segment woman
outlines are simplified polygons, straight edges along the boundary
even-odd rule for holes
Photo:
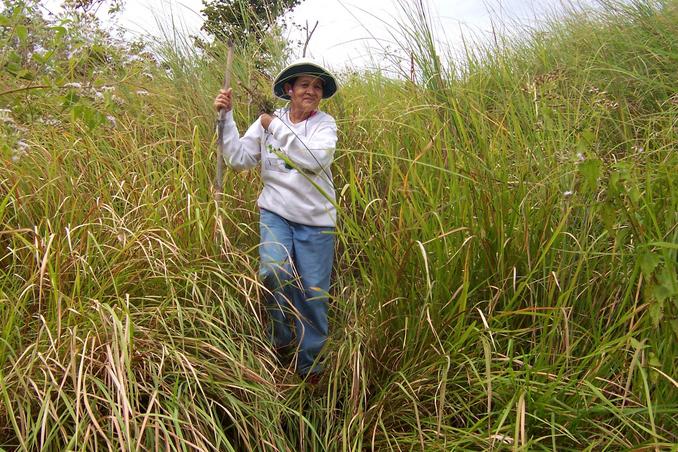
[[[227,112],[223,138],[223,157],[227,165],[236,170],[248,169],[260,164],[264,186],[257,203],[260,210],[260,278],[267,290],[266,303],[269,314],[271,342],[283,362],[296,350],[296,372],[312,384],[318,381],[322,368],[317,359],[328,334],[328,295],[334,251],[334,230],[336,223],[335,195],[330,166],[332,162],[337,140],[336,122],[330,115],[318,110],[319,100],[330,98],[337,90],[336,80],[328,70],[308,59],[300,59],[286,67],[275,79],[272,90],[276,96],[289,101],[288,106],[278,110],[272,115],[263,113],[240,138],[233,118],[231,89],[221,91],[214,101],[216,110],[224,108]]]

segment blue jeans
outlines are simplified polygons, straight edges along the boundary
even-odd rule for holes
[[[297,349],[297,373],[302,376],[322,371],[321,365],[316,360],[327,338],[328,332],[328,296],[334,251],[334,228],[310,226],[293,222],[265,209],[260,210],[260,279],[267,290],[266,305],[269,316],[269,330],[271,343],[278,350],[286,348]],[[292,328],[292,324],[296,333],[296,343]]]

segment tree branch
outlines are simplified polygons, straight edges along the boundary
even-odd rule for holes
[[[318,21],[317,20],[314,26],[309,33],[308,21],[306,21],[306,28],[305,26],[306,34],[306,38],[303,49],[302,57],[306,57],[306,55],[307,47],[312,36],[318,25]]]

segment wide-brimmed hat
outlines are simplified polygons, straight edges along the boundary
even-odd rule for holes
[[[290,100],[290,97],[284,88],[285,83],[290,82],[297,77],[304,75],[308,75],[318,77],[323,81],[323,99],[329,98],[335,94],[337,90],[337,83],[335,77],[325,68],[312,60],[306,58],[302,58],[293,62],[281,71],[276,78],[273,84],[273,91],[275,96],[282,99]]]

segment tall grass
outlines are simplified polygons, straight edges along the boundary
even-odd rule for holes
[[[323,107],[339,121],[340,138],[335,175],[340,214],[326,375],[320,386],[311,389],[278,365],[264,338],[256,259],[258,174],[227,172],[223,205],[215,205],[210,192],[215,145],[211,100],[222,79],[220,59],[190,52],[190,45],[164,47],[164,70],[101,75],[92,86],[111,85],[123,106],[104,104],[117,118],[114,127],[72,112],[58,125],[39,124],[34,118],[54,110],[53,98],[26,91],[0,95],[0,102],[12,108],[31,150],[14,162],[6,146],[0,171],[0,312],[3,336],[0,342],[0,444],[4,449],[241,450],[538,450],[667,449],[678,440],[676,267],[678,246],[677,125],[678,8],[675,1],[607,2],[594,11],[577,11],[528,39],[504,38],[500,47],[474,47],[463,63],[444,62],[446,51],[433,47],[431,24],[421,8],[408,9],[410,22],[401,24],[405,54],[416,54],[418,82],[389,79],[378,73],[344,74],[341,92]],[[242,128],[256,117],[258,101],[247,94],[266,82],[248,49],[241,49],[235,63],[237,122]],[[22,81],[2,74],[3,85],[22,86]]]

